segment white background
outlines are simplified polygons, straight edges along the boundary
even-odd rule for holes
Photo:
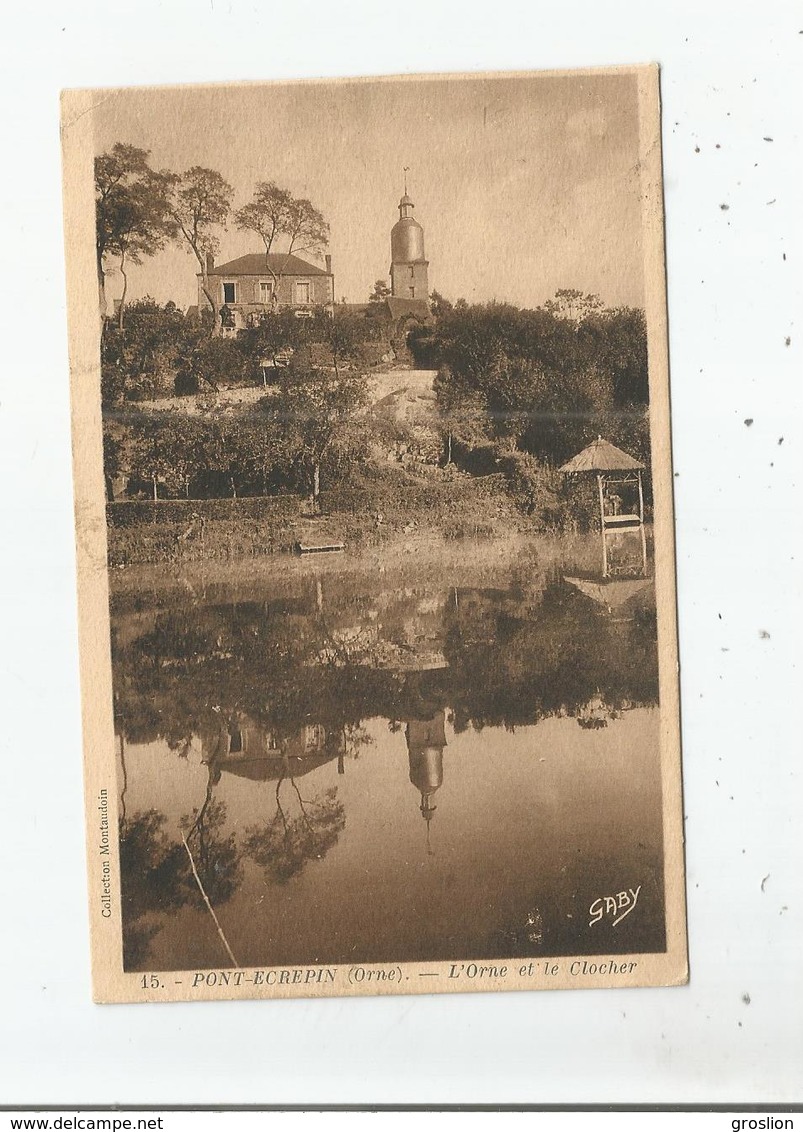
[[[17,4],[4,9],[0,278],[0,426],[2,653],[1,895],[0,1102],[479,1102],[791,1101],[803,1099],[803,903],[801,897],[801,540],[801,106],[803,8],[784,2],[488,2],[193,0]],[[428,71],[547,68],[660,61],[662,76],[687,828],[691,985],[683,989],[483,995],[346,1001],[100,1007],[90,1004],[84,858],[58,111],[60,87]]]

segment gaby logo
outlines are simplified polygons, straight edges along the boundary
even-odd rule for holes
[[[636,906],[642,886],[638,885],[635,889],[629,888],[610,896],[599,897],[593,901],[589,907],[590,918],[588,926],[592,926],[605,917],[612,919],[612,926],[616,926],[633,911]]]

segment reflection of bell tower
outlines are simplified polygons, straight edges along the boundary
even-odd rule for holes
[[[421,797],[420,809],[425,821],[430,822],[436,808],[432,803],[432,797],[443,783],[443,751],[446,745],[445,728],[445,712],[442,708],[431,720],[412,720],[407,723],[406,734],[409,762],[409,775],[411,783],[420,791]]]

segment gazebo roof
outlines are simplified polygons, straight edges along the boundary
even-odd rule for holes
[[[643,470],[645,465],[599,436],[595,440],[560,468],[562,473],[605,472]]]

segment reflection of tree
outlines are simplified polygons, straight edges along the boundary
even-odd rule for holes
[[[346,753],[355,760],[359,758],[359,753],[362,748],[368,746],[372,745],[376,742],[367,729],[360,724],[355,724],[351,723],[344,726],[343,731],[343,742]]]
[[[170,840],[164,832],[165,815],[156,809],[138,813],[120,822],[119,831],[124,968],[129,969],[139,968],[146,960],[150,942],[161,928],[155,916],[177,910],[186,902],[186,876],[188,869],[184,850],[180,844]]]
[[[557,576],[534,570],[497,589],[460,588],[460,601],[430,601],[426,614],[415,612],[429,589],[372,590],[386,584],[362,573],[355,579],[328,579],[324,619],[314,593],[294,592],[270,600],[134,610],[114,635],[115,710],[119,731],[132,743],[162,738],[183,756],[193,735],[218,735],[223,720],[241,716],[268,733],[289,735],[312,723],[356,739],[363,720],[379,716],[399,720],[428,717],[445,706],[454,709],[456,726],[523,725],[557,713],[583,718],[584,706],[599,694],[608,712],[657,701],[657,660],[654,611],[643,608],[627,620],[613,620],[593,601]],[[420,617],[432,651],[442,651],[450,667],[439,670],[399,672],[382,660],[389,644]],[[346,741],[350,753],[359,744]]]
[[[242,713],[270,732],[293,733],[312,719],[331,730],[358,726],[361,720],[375,713],[375,705],[391,698],[395,684],[394,674],[353,663],[319,663],[319,657],[331,648],[331,634],[323,621],[292,598],[286,602],[225,604],[156,613],[148,630],[126,640],[119,631],[113,635],[113,658],[117,699],[115,707],[118,729],[132,742],[147,742],[160,737],[175,749],[184,750],[193,735],[217,733],[221,719]]]
[[[320,799],[304,800],[295,779],[290,778],[301,813],[296,817],[289,817],[281,801],[281,787],[285,779],[278,779],[275,794],[277,809],[273,818],[263,826],[252,826],[246,832],[243,844],[244,852],[266,871],[270,878],[281,884],[287,883],[291,878],[301,873],[308,861],[323,858],[336,843],[345,825],[344,807],[337,799],[337,787],[328,789]]]
[[[119,827],[124,969],[137,969],[145,963],[151,942],[162,927],[157,917],[170,914],[187,905],[205,909],[206,905],[192,872],[190,860],[181,842],[173,840],[164,832],[166,817],[160,811],[154,809],[134,814],[130,819],[121,820]],[[181,825],[201,882],[210,902],[218,907],[233,896],[242,880],[242,862],[235,835],[224,836],[222,831],[226,821],[226,807],[212,797],[212,777],[201,808],[182,818]]]
[[[200,809],[182,818],[181,824],[205,893],[214,906],[224,903],[232,897],[242,880],[242,865],[235,834],[223,835],[227,813],[225,805],[212,797],[213,784],[210,776],[205,800]],[[189,890],[189,901],[197,906],[205,906],[196,885],[192,884]]]
[[[558,578],[547,586],[535,610],[523,599],[519,605],[507,591],[470,591],[461,593],[460,614],[453,614],[445,649],[450,666],[456,727],[495,725],[513,726],[529,724],[549,716],[566,714],[586,719],[589,704],[599,702],[608,716],[626,706],[657,703],[657,658],[654,611],[645,610],[626,622],[612,622],[597,605]]]

